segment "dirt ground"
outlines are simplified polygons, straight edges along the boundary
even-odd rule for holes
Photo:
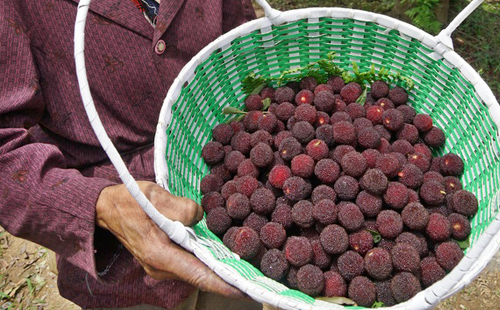
[[[75,310],[81,308],[60,296],[57,286],[57,275],[50,269],[48,250],[34,243],[14,237],[0,228],[0,309],[4,310],[8,309],[17,310]]]
[[[51,271],[47,249],[36,244],[12,236],[0,227],[0,310],[10,309],[15,310],[76,310],[80,308],[59,295],[56,282],[58,276]],[[475,281],[456,295],[442,302],[436,309],[440,310],[491,310],[500,309],[500,251]]]

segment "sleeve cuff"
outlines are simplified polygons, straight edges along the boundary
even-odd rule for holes
[[[70,218],[65,225],[65,231],[72,234],[69,238],[74,239],[73,246],[64,242],[53,246],[59,247],[54,250],[68,262],[77,267],[85,271],[92,277],[98,281],[109,284],[117,282],[125,276],[133,260],[133,256],[118,240],[111,232],[105,229],[101,228],[95,224],[95,207],[98,198],[101,192],[105,187],[117,184],[118,183],[99,178],[87,178],[83,177],[74,191],[78,191],[78,195],[65,195],[59,203],[72,203],[69,201],[64,202],[64,199],[70,199],[78,202],[75,207],[80,210],[80,214],[85,216],[84,221],[79,217]]]
[[[118,268],[121,264],[130,263],[131,255],[109,231],[95,225],[95,206],[101,192],[105,187],[117,184],[118,183],[105,179],[84,177],[78,174],[64,178],[60,181],[51,186],[51,190],[43,194],[39,199],[35,210],[27,212],[33,217],[33,211],[40,214],[36,217],[42,220],[41,227],[37,229],[30,228],[29,231],[39,231],[40,238],[32,237],[26,238],[50,248],[72,265],[84,270],[97,280],[107,282],[113,282],[124,276],[119,272],[125,268]]]

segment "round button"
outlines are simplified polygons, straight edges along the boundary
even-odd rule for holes
[[[164,40],[158,40],[155,47],[155,52],[159,55],[163,54],[166,48],[166,44]]]

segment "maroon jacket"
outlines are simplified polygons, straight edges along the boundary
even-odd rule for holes
[[[110,233],[95,227],[95,203],[103,187],[119,182],[115,169],[110,164],[90,126],[82,105],[76,78],[73,54],[73,32],[77,0],[0,0],[0,225],[13,234],[48,247],[58,253],[60,294],[85,308],[102,307],[125,307],[140,304],[149,304],[167,308],[175,307],[194,290],[190,285],[177,281],[156,281],[147,276],[141,267]],[[86,45],[87,72],[96,107],[113,142],[121,153],[134,178],[154,181],[152,144],[161,106],[170,85],[184,65],[201,49],[225,32],[255,16],[249,0],[162,0],[155,30],[130,0],[93,0],[87,20]],[[163,53],[155,52],[155,46],[160,39],[167,43]]]

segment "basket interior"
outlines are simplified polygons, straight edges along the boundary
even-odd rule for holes
[[[184,84],[177,100],[172,107],[172,119],[167,130],[167,142],[166,159],[169,177],[169,187],[174,194],[185,196],[200,202],[199,181],[210,171],[200,155],[202,147],[211,139],[211,129],[218,123],[227,121],[230,117],[222,114],[222,109],[227,106],[242,107],[245,96],[241,87],[241,80],[251,72],[265,76],[279,77],[282,71],[308,64],[326,56],[332,50],[336,52],[335,62],[344,69],[352,69],[352,61],[356,62],[361,70],[368,70],[373,62],[378,70],[383,67],[412,78],[416,84],[409,97],[409,104],[419,112],[429,114],[437,126],[444,130],[446,137],[446,146],[433,151],[438,155],[453,152],[465,159],[465,171],[461,181],[466,189],[476,194],[480,203],[478,212],[472,221],[471,246],[475,242],[498,212],[500,185],[500,171],[498,129],[491,119],[488,109],[477,95],[473,86],[460,72],[444,59],[439,59],[431,48],[427,47],[417,40],[376,24],[349,19],[336,19],[324,17],[312,20],[305,19],[249,33],[232,41],[229,45],[215,51],[197,67],[191,80]],[[262,276],[261,272],[245,262],[236,260],[215,235],[207,230],[204,220],[195,227],[196,234],[220,242],[213,250],[214,256],[230,265],[244,277],[258,282],[269,289],[311,303],[311,298],[299,292],[289,290]]]

